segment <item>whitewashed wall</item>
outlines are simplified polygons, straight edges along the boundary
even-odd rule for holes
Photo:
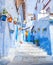
[[[3,43],[4,41],[3,41],[3,35],[4,33],[3,33],[5,28],[5,22],[3,24],[0,19],[0,57],[3,56],[3,51],[4,49],[3,49]],[[2,12],[3,7],[5,5],[5,2],[3,2],[3,0],[0,0],[0,12]],[[4,1],[5,1],[5,0]]]
[[[10,13],[13,18],[16,17],[18,17],[17,12],[15,7],[14,0],[4,0],[4,3],[3,0],[1,0],[0,1],[0,8],[1,8],[5,7],[3,8],[6,8],[9,13]],[[28,22],[30,21],[28,17],[28,14],[30,13],[34,14],[32,13],[35,13],[37,17],[37,13],[39,13],[39,12],[42,8],[43,3],[40,2],[40,4],[38,4],[38,11],[35,11],[34,7],[35,8],[36,1],[38,0],[26,0],[26,18]],[[7,52],[5,52],[4,56],[5,55],[7,54],[9,48],[11,48],[9,46],[14,43],[11,42],[14,42],[10,40],[9,32],[8,28],[8,24],[7,23],[5,24],[4,22],[5,31],[4,35],[5,37],[4,42],[5,46],[4,44],[5,48],[4,51],[7,51]],[[39,22],[41,21],[37,22],[37,24],[35,21],[35,30],[36,28],[36,27],[40,27],[40,29],[41,29],[46,26],[47,28],[48,30],[49,27],[48,24],[49,26],[49,22],[47,25],[47,22]],[[3,45],[3,33],[0,32],[0,51],[1,55],[0,53],[1,56],[3,54],[2,50],[3,51],[2,47]],[[51,39],[52,37],[51,42],[52,40],[51,44],[53,50],[53,40],[52,42],[53,38],[53,37],[50,33],[52,31],[47,30],[49,31],[47,31],[46,36],[48,36],[48,38],[50,38],[50,34],[52,36]],[[49,4],[51,7],[51,12],[53,12],[53,7],[52,9],[53,5],[51,5],[53,2],[53,0],[52,0],[50,4]],[[14,32],[12,39],[13,38],[14,41],[15,39],[15,34]],[[12,23],[10,26],[13,30],[14,27]],[[41,32],[40,36],[41,34],[41,38],[43,35],[41,30],[40,34]],[[2,1],[3,4],[3,5],[2,7],[1,1]],[[3,10],[0,9],[0,10],[1,11]],[[44,1],[46,2],[47,0]],[[8,35],[8,40],[7,38]],[[16,29],[16,25],[15,28]],[[2,38],[1,36],[2,34]],[[4,5],[5,5],[5,6],[4,7]],[[21,10],[22,10],[22,9],[21,8]],[[20,10],[20,12],[21,12],[21,11]],[[46,25],[45,26],[45,24],[46,24]],[[5,27],[5,25],[6,25],[6,26]],[[38,25],[40,26],[37,26]],[[17,30],[15,30],[15,31],[16,31]],[[7,50],[7,48],[8,48],[8,49]],[[48,27],[47,27],[47,26],[48,26]]]

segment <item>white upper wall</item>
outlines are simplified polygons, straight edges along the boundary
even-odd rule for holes
[[[37,0],[26,0],[26,19],[28,19],[28,14],[33,13],[31,14],[35,13],[37,15],[42,9],[44,4],[46,4],[49,0],[44,0],[43,4],[41,1],[43,0],[39,1],[41,2],[37,4],[37,6],[38,10],[36,12],[35,8]],[[48,6],[44,9],[46,10],[49,6],[50,8],[50,12],[53,12],[53,0],[51,0],[52,1],[48,4],[50,5],[46,5]]]
[[[13,18],[16,17],[17,19],[18,16],[15,5],[15,1],[13,0],[5,0],[5,7],[9,13],[10,13]]]

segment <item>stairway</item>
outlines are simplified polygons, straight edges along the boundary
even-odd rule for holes
[[[22,55],[24,54],[25,55],[38,56],[44,56],[48,54],[44,51],[44,50],[40,48],[35,45],[31,44],[33,43],[27,43],[29,44],[25,43],[24,44],[20,44],[19,48],[18,46],[17,49],[18,50],[17,54]]]
[[[26,57],[30,59],[33,57],[37,57],[38,55],[38,57],[43,56],[47,56],[47,52],[42,49],[31,43],[26,43],[20,44],[16,43],[18,44],[17,47],[18,48],[10,48],[8,57],[11,61],[15,58],[17,58],[17,60],[20,60],[21,58],[25,58],[26,61]]]
[[[3,59],[6,59],[7,61],[6,60],[6,64],[7,62],[8,61],[11,61],[9,62],[8,63],[7,65],[34,65],[38,64],[49,63],[50,61],[51,60],[51,62],[53,62],[52,59],[48,58],[50,57],[46,54],[48,53],[46,52],[42,49],[38,47],[30,42],[31,43],[25,43],[25,42],[22,44],[18,44],[20,43],[16,42],[17,46],[16,48],[10,48],[8,57]],[[4,65],[5,65],[5,64],[4,63]]]

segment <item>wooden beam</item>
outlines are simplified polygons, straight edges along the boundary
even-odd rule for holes
[[[53,13],[51,13],[49,14],[53,16]]]
[[[23,13],[24,21],[26,17],[25,14],[25,4],[24,0],[15,0],[15,3],[17,11],[18,12],[20,5],[22,5]]]
[[[37,10],[37,4],[36,2],[35,10]]]
[[[20,5],[23,4],[24,0],[15,0],[15,4],[18,9]]]
[[[26,19],[26,15],[24,14],[26,14],[25,9],[25,2],[23,2],[22,6],[23,12],[24,21]]]
[[[44,10],[50,2],[52,0],[49,0],[43,8]]]

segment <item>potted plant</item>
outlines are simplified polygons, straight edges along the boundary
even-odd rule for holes
[[[3,9],[3,11],[1,17],[0,17],[2,21],[6,21],[7,16],[6,15],[7,12],[6,9]]]
[[[47,28],[43,28],[43,32],[48,30],[47,29]]]
[[[7,16],[5,15],[1,15],[1,17],[0,17],[2,21],[6,21]]]
[[[6,9],[4,7],[3,11],[3,14],[7,15],[6,14],[8,13]]]
[[[11,16],[7,18],[7,21],[11,23],[12,21],[13,20]]]
[[[38,28],[38,31],[40,31],[40,28]]]
[[[39,39],[35,40],[35,42],[36,46],[40,46],[39,41]]]

